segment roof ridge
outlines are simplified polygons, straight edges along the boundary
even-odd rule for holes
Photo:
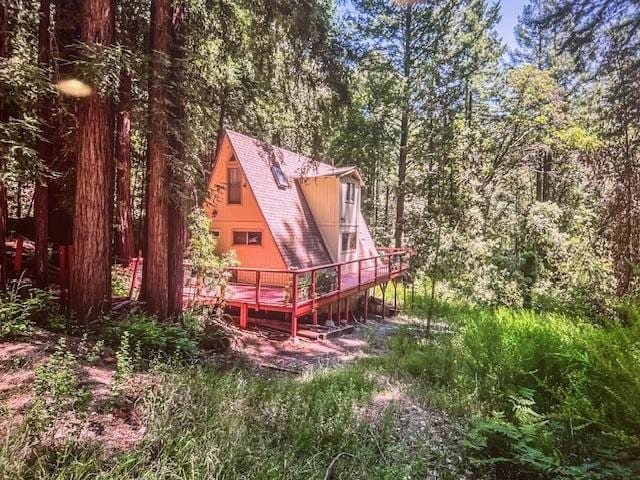
[[[258,138],[250,136],[250,135],[227,128],[224,128],[226,132],[238,135],[252,140],[260,143],[264,145],[269,147],[278,149],[303,158],[307,159],[311,162],[331,168],[340,168],[322,161],[314,159],[306,155],[294,151],[287,148],[272,144]]]

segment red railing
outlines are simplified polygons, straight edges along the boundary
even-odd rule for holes
[[[185,262],[184,299],[191,303],[215,301],[223,297],[226,301],[256,305],[259,310],[261,304],[293,308],[323,299],[343,292],[347,292],[383,282],[409,268],[410,251],[394,249],[375,256],[296,270],[241,267],[230,267],[224,274],[224,281],[217,282],[213,279],[198,279],[191,274],[189,262]],[[135,259],[132,263],[132,279],[130,297],[136,297],[142,280],[142,259]]]

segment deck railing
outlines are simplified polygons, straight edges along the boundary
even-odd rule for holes
[[[302,269],[262,269],[246,267],[231,267],[226,270],[224,282],[208,281],[209,279],[198,279],[192,275],[189,262],[185,261],[184,296],[186,301],[193,303],[224,297],[227,301],[254,304],[259,308],[260,304],[277,305],[293,308],[323,299],[342,292],[347,292],[386,281],[409,269],[410,251],[397,249],[384,249],[380,255]],[[142,278],[142,259],[136,259],[132,262],[130,298],[137,297]],[[228,284],[226,292],[220,285]]]
[[[411,251],[399,249],[390,249],[379,255],[302,269],[257,269],[245,267],[233,267],[229,268],[231,275],[229,283],[237,285],[253,286],[255,303],[280,303],[284,305],[298,305],[342,292],[360,288],[367,285],[380,283],[408,269]],[[278,290],[282,290],[282,296],[276,295]]]

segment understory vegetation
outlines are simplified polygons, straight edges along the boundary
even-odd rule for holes
[[[407,295],[405,307],[413,321],[403,322],[391,337],[377,336],[368,343],[387,346],[386,352],[333,368],[317,368],[298,376],[260,372],[240,360],[225,365],[202,355],[203,329],[195,317],[188,317],[184,325],[164,323],[139,312],[103,322],[102,343],[89,342],[85,334],[73,353],[62,339],[48,362],[37,369],[33,401],[22,423],[11,424],[0,446],[0,476],[4,478],[238,478],[306,479],[313,478],[369,479],[426,478],[571,479],[632,479],[640,476],[640,324],[637,310],[627,305],[615,316],[593,320],[551,312],[474,306],[451,299],[429,303],[428,289]],[[119,452],[69,436],[54,442],[51,428],[58,420],[85,416],[90,395],[76,376],[78,363],[95,363],[110,346],[116,358],[113,384],[104,408],[120,408],[128,402],[127,389],[137,371],[153,376],[153,385],[136,401],[145,419],[145,435],[133,449]],[[406,399],[445,416],[444,439],[434,440],[431,426],[412,434],[404,422],[416,412],[403,410]],[[397,385],[403,393],[390,401],[381,402],[391,385]],[[429,330],[424,319],[430,310],[434,318]]]

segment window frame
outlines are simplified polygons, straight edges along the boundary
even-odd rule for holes
[[[242,205],[242,175],[239,166],[233,166],[231,167],[227,167],[227,205]],[[232,183],[231,175],[231,171],[237,172],[237,183]],[[232,191],[236,192],[237,187],[237,201],[232,201]]]
[[[277,185],[280,189],[286,189],[289,185],[288,178],[284,172],[280,163],[275,161],[271,166],[271,170]]]
[[[263,234],[262,230],[232,230],[232,246],[240,246],[259,247],[263,246]],[[236,243],[236,234],[244,234],[244,243]],[[259,239],[259,243],[250,243],[249,240],[250,235],[256,235]]]
[[[345,203],[353,204],[355,203],[356,191],[356,184],[353,182],[347,181],[345,182],[346,186]]]
[[[341,253],[348,252],[352,252],[357,250],[357,231],[349,231],[347,232],[341,232],[340,245],[340,249]],[[347,236],[346,249],[345,246],[345,234]]]

